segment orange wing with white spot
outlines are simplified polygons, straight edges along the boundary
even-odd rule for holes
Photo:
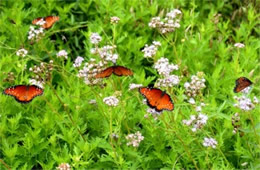
[[[244,77],[241,77],[236,80],[236,85],[234,89],[234,92],[237,93],[241,91],[246,88],[252,84],[253,84],[248,78]]]
[[[46,16],[48,17],[43,17],[37,18],[32,21],[32,25],[33,23],[34,25],[39,21],[42,19],[45,21],[45,25],[44,23],[41,27],[45,29],[48,29],[52,27],[55,22],[59,21],[60,17],[59,19],[59,16]]]
[[[4,90],[3,93],[7,95],[13,96],[18,102],[24,103],[28,103],[32,101],[36,96],[39,96],[43,94],[43,89],[35,85],[18,85],[16,86],[10,87]]]
[[[149,106],[159,112],[163,110],[167,110],[172,111],[174,109],[174,105],[172,101],[170,96],[166,93],[161,90],[156,88],[152,88],[142,87],[143,88],[139,88],[139,92],[147,99],[148,106]]]

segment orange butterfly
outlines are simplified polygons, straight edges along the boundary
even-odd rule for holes
[[[236,85],[233,91],[236,93],[237,93],[241,91],[246,88],[252,84],[254,84],[247,78],[245,77],[241,77],[236,80]]]
[[[3,92],[4,94],[12,96],[19,102],[24,103],[28,103],[32,101],[36,96],[39,96],[43,94],[43,89],[35,85],[17,85],[12,87],[6,88]]]
[[[59,21],[60,17],[59,19],[59,16],[48,16],[46,17],[41,17],[37,18],[32,21],[32,24],[36,25],[37,22],[41,20],[45,21],[45,22],[41,27],[45,29],[48,29],[52,27],[55,22]]]
[[[129,76],[133,75],[133,72],[129,69],[125,67],[121,66],[113,66],[109,67],[99,73],[94,77],[97,78],[103,78],[108,77],[112,75],[112,73],[118,76]]]
[[[139,87],[139,91],[147,100],[147,105],[159,112],[163,110],[167,110],[172,111],[174,109],[174,105],[170,96],[165,92],[157,88],[141,87],[140,89]]]

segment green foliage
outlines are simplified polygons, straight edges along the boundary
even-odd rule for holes
[[[260,62],[259,19],[258,2],[230,1],[224,1],[220,0],[212,1],[153,0],[149,1],[131,0],[94,0],[60,1],[47,0],[43,1],[27,0],[25,1],[0,1],[0,86],[2,90],[10,86],[20,84],[28,84],[30,78],[35,74],[29,68],[53,60],[53,67],[51,79],[46,82],[43,96],[37,97],[29,104],[21,104],[8,96],[0,95],[0,169],[54,169],[61,163],[65,162],[70,164],[73,169],[111,168],[130,169],[239,169],[258,169],[260,165],[260,129],[259,104],[250,112],[242,112],[233,106],[234,102],[234,96],[233,89],[237,78],[242,76],[249,77],[254,83],[253,89],[250,95],[259,97],[260,87]],[[99,46],[110,45],[117,45],[116,52],[120,55],[116,63],[132,69],[134,73],[134,77],[122,77],[112,76],[102,81],[107,85],[102,87],[85,85],[84,80],[77,76],[79,69],[73,67],[73,63],[77,56],[83,56],[87,63],[92,58],[100,59],[89,51],[95,46],[90,43],[89,38],[94,31],[103,36]],[[180,85],[173,88],[164,89],[171,95],[175,105],[174,112],[164,111],[155,121],[152,117],[144,118],[147,106],[142,104],[143,97],[135,90],[129,90],[129,83],[137,83],[146,86],[154,83],[159,76],[153,65],[160,57],[167,57],[171,63],[178,64],[179,68],[178,75],[182,77]],[[184,96],[185,92],[183,84],[198,72],[204,72],[207,86],[198,98],[202,102],[207,103],[203,111],[209,118],[206,126],[194,133],[187,126],[183,125],[182,120],[187,119],[196,112],[193,106],[189,104]],[[181,26],[172,33],[164,35],[147,26],[152,17],[159,16],[163,17],[166,13],[175,8],[182,10]],[[60,20],[50,29],[46,31],[44,37],[32,44],[27,38],[30,25],[33,19],[50,15],[60,16]],[[153,59],[144,59],[142,51],[146,43],[151,45],[153,41],[160,41],[162,45]],[[140,131],[144,138],[139,147],[127,146],[126,135]],[[240,133],[234,134],[231,119],[235,112],[240,112]],[[202,144],[204,137],[214,137],[218,142],[217,149],[205,148]],[[103,98],[117,94],[119,105],[115,107],[110,107],[103,102]],[[68,52],[68,59],[57,58],[56,54],[63,49]],[[24,57],[17,56],[15,52],[21,48],[28,50],[28,55]],[[121,18],[117,25],[110,24],[110,19],[113,15]],[[8,72],[13,72],[15,77],[13,81],[6,80]],[[245,48],[238,49],[233,46],[238,42],[245,43]],[[89,104],[91,99],[96,99],[96,104]],[[117,134],[119,138],[113,138],[111,134]]]

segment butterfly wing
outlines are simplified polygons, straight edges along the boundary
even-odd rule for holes
[[[118,76],[129,76],[133,75],[133,72],[129,69],[125,67],[121,66],[113,66],[113,73]]]
[[[236,93],[237,93],[241,91],[246,88],[252,84],[254,84],[247,78],[245,77],[241,77],[236,80],[236,85],[233,91]]]
[[[35,19],[32,21],[32,24],[36,25],[35,24],[42,19],[45,19],[41,17],[40,17]]]
[[[99,73],[94,77],[96,78],[102,78],[109,77],[113,72],[113,66],[111,67],[109,67]]]
[[[34,85],[29,86],[25,85],[18,85],[16,86],[10,87],[4,90],[4,94],[12,96],[19,102],[23,103],[27,103],[31,102],[34,97],[38,96],[43,94],[43,90],[39,87]]]
[[[138,89],[140,90],[139,91],[147,100],[148,105],[152,108],[156,108],[154,109],[159,112],[163,110],[173,110],[174,106],[171,99],[169,95],[159,89],[155,88],[151,88],[143,87]]]
[[[174,105],[170,97],[167,93],[164,93],[164,94],[160,99],[159,101],[156,109],[159,110],[165,110],[163,109],[171,111],[174,109]]]
[[[46,23],[43,25],[42,26],[43,28],[48,29],[52,27],[55,22],[59,21],[59,16],[48,16],[44,18],[44,19]]]

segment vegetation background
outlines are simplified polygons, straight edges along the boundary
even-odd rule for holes
[[[30,104],[21,104],[8,96],[0,95],[0,169],[53,169],[64,162],[69,164],[74,169],[106,168],[157,169],[260,169],[260,126],[259,105],[249,112],[244,112],[233,106],[235,102],[233,89],[237,78],[243,76],[247,77],[254,82],[253,89],[249,96],[255,95],[259,98],[260,67],[259,14],[260,5],[259,1],[221,0],[207,1],[159,0],[116,0],[40,1],[36,0],[14,1],[0,0],[0,86],[2,90],[10,86],[20,84],[28,84],[30,79],[33,75],[29,68],[42,62],[55,61],[51,79],[44,87],[44,95],[36,98]],[[134,77],[119,77],[113,76],[104,80],[106,87],[86,85],[83,80],[77,77],[78,69],[71,66],[77,56],[83,56],[86,62],[93,58],[99,59],[89,52],[93,46],[88,39],[93,32],[98,32],[103,38],[101,44],[116,45],[119,56],[117,64],[133,69]],[[176,108],[171,112],[165,111],[155,121],[152,117],[144,118],[147,106],[141,103],[143,98],[136,90],[128,90],[130,83],[139,83],[145,86],[154,82],[159,76],[152,64],[161,57],[167,57],[171,63],[179,64],[178,76],[182,76],[180,85],[166,90],[172,97]],[[205,72],[206,86],[198,100],[207,104],[202,111],[209,117],[206,125],[196,133],[192,132],[188,126],[183,125],[182,120],[189,119],[190,115],[196,114],[194,107],[187,102],[183,97],[185,89],[182,85],[198,72]],[[163,16],[172,9],[178,9],[182,11],[182,16],[180,22],[181,27],[174,32],[164,35],[147,26],[153,16]],[[31,44],[27,37],[30,25],[33,19],[51,15],[59,16],[60,20],[51,29],[47,30],[44,37],[36,43]],[[162,43],[153,61],[144,58],[142,50],[146,44],[150,44],[155,40]],[[140,131],[145,138],[137,148],[126,145],[127,141],[125,136]],[[111,96],[116,93],[121,93],[119,105],[115,107],[110,107],[103,103],[103,97]],[[237,111],[240,115],[240,133],[233,134],[232,117]],[[214,137],[218,143],[216,149],[204,147],[202,144],[204,137]],[[56,57],[56,53],[64,48],[68,53],[68,59],[64,60]],[[28,49],[28,55],[24,57],[17,56],[16,52],[21,48]],[[109,23],[112,16],[116,16],[121,19],[116,26]],[[246,45],[241,49],[233,47],[238,41]],[[14,81],[7,81],[9,72],[14,72]],[[91,99],[96,99],[96,104],[88,104]],[[118,138],[111,138],[112,133],[117,134]]]

